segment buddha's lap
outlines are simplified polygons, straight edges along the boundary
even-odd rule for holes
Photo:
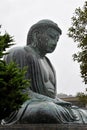
[[[49,102],[45,101],[41,102],[35,101],[37,102],[32,102],[28,104],[27,104],[26,108],[23,113],[21,117],[21,118],[20,122],[23,123],[21,122],[26,123],[41,123],[39,122],[44,123],[56,123],[61,122],[62,118],[61,120],[62,116],[60,115],[67,116],[67,112],[65,107],[63,105],[63,107],[52,102]]]

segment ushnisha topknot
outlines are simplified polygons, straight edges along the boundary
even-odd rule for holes
[[[31,27],[28,33],[27,38],[27,45],[31,44],[32,40],[32,35],[34,32],[38,32],[36,33],[43,31],[41,30],[46,30],[46,29],[51,27],[52,28],[53,28],[59,32],[61,36],[62,32],[61,30],[56,23],[50,20],[46,19],[43,20],[41,20],[32,26]]]

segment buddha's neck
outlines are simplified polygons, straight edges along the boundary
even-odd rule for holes
[[[43,51],[43,48],[40,49],[31,45],[30,46],[39,57],[44,58],[46,54],[46,53],[47,52]]]

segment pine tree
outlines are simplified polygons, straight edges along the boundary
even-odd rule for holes
[[[30,83],[28,79],[27,81],[25,78],[26,69],[25,67],[22,71],[19,67],[18,69],[18,65],[16,65],[16,64],[12,62],[8,64],[7,65],[5,61],[3,61],[3,56],[7,54],[6,52],[5,52],[7,48],[9,48],[12,44],[13,46],[13,37],[12,37],[7,33],[6,33],[3,35],[2,36],[0,32],[0,120],[8,116],[9,116],[10,113],[19,109],[23,103],[24,102],[29,98],[28,95],[29,94],[25,91],[23,90],[26,90]]]

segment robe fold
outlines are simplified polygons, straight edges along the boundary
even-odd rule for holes
[[[4,60],[8,63],[12,61],[16,62],[21,69],[26,66],[27,68],[27,72],[25,76],[26,78],[30,80],[30,87],[26,90],[24,91],[28,91],[30,99],[26,101],[18,111],[14,112],[7,118],[3,120],[2,120],[1,124],[9,125],[17,123],[17,124],[26,123],[50,123],[87,123],[87,113],[86,111],[76,107],[72,107],[70,104],[59,99],[56,99],[56,78],[54,69],[51,63],[47,57],[46,56],[44,57],[46,61],[50,67],[54,76],[54,83],[53,81],[54,92],[53,90],[51,91],[50,85],[47,87],[44,81],[44,74],[43,69],[41,63],[41,59],[39,55],[31,48],[28,46],[24,47],[18,47],[14,48],[9,51],[9,54],[4,57]]]

